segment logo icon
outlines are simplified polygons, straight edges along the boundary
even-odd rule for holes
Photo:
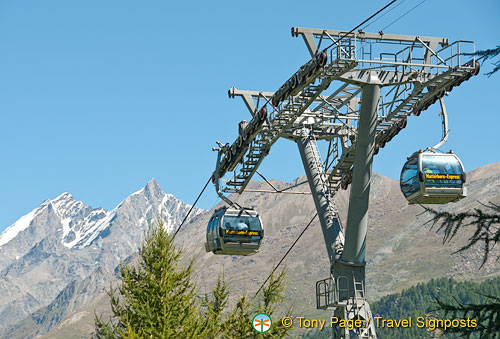
[[[252,324],[253,328],[259,333],[264,333],[270,330],[272,326],[272,321],[268,314],[262,313],[258,313],[260,314],[255,315],[253,319]]]

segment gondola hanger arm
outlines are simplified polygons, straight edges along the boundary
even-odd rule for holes
[[[438,100],[440,101],[443,130],[443,137],[441,141],[433,147],[430,149],[434,150],[438,149],[440,147],[447,141],[448,137],[449,130],[448,127],[448,119],[443,97],[442,97]]]

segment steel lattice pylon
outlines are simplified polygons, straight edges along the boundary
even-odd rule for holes
[[[312,57],[275,92],[267,92],[229,89],[229,97],[241,97],[252,115],[252,121],[240,123],[239,137],[231,144],[219,144],[216,168],[212,178],[219,196],[232,205],[226,194],[243,192],[273,144],[281,137],[295,141],[299,148],[320,220],[331,265],[332,276],[317,283],[317,308],[332,308],[337,316],[347,319],[361,318],[366,326],[353,332],[336,329],[335,338],[376,338],[374,324],[367,321],[372,314],[364,296],[366,224],[372,157],[407,125],[407,116],[418,115],[452,89],[479,72],[479,66],[474,57],[475,47],[472,41],[457,41],[450,44],[447,38],[424,37],[374,33],[327,30],[293,27],[292,36],[302,36]],[[337,190],[346,188],[352,183],[346,229],[342,230],[332,198]],[[317,147],[317,141],[328,141],[328,150],[323,161]]]

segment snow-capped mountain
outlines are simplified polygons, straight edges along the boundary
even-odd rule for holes
[[[191,206],[180,201],[170,194],[163,192],[154,179],[146,185],[147,186],[132,194],[111,211],[107,211],[102,208],[92,208],[80,201],[75,200],[71,194],[66,192],[52,200],[46,200],[36,208],[22,217],[0,234],[0,248],[11,241],[20,233],[26,230],[36,218],[50,207],[58,218],[62,227],[57,229],[56,232],[64,246],[68,248],[83,248],[88,246],[104,231],[109,227],[119,211],[126,206],[132,205],[136,207],[146,204],[146,210],[139,209],[135,215],[140,218],[136,221],[141,225],[147,224],[156,216],[162,215],[165,220],[165,225],[170,233],[182,220],[181,215],[185,215]],[[202,211],[197,209],[192,213],[193,217]]]
[[[100,208],[93,208],[75,199],[70,193],[64,193],[51,200],[45,200],[37,207],[0,233],[0,338],[3,330],[33,311],[50,303],[62,289],[74,281],[83,279],[96,270],[103,269],[112,272],[119,263],[137,250],[144,233],[155,218],[162,216],[165,221],[165,226],[170,233],[176,229],[191,207],[170,194],[166,194],[153,178],[143,189],[132,194],[110,211]],[[205,211],[196,208],[191,212],[190,219]]]
[[[21,233],[27,230],[38,217],[50,210],[54,213],[54,217],[58,218],[63,228],[52,231],[58,232],[62,231],[65,238],[71,230],[72,225],[80,224],[86,218],[91,214],[106,213],[102,208],[94,210],[80,201],[76,201],[71,194],[66,192],[52,200],[46,200],[36,208],[21,218],[3,232],[0,235],[0,247],[8,243]]]
[[[4,245],[10,241],[14,238],[21,232],[28,228],[33,220],[42,210],[46,208],[50,202],[50,200],[45,200],[42,204],[27,214],[22,217],[12,225],[6,229],[0,235],[0,247]]]

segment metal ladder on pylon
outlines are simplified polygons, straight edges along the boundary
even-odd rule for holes
[[[354,294],[353,297],[353,306],[349,312],[354,311],[358,319],[360,314],[366,314],[368,310],[364,309],[368,306],[367,305],[365,297],[365,291],[363,281],[357,281],[353,275]],[[358,338],[373,338],[373,336],[370,336],[369,329],[370,331],[369,322],[373,322],[373,319],[361,319],[364,320],[364,327],[359,328]]]
[[[335,205],[332,200],[333,196],[330,191],[330,186],[326,177],[322,164],[323,164],[319,150],[318,151],[317,141],[313,134],[310,135],[311,143],[311,150],[313,154],[313,165],[319,174],[319,178],[321,182],[325,197],[330,201],[327,207],[329,212],[329,217],[336,218],[338,219],[338,212]]]

